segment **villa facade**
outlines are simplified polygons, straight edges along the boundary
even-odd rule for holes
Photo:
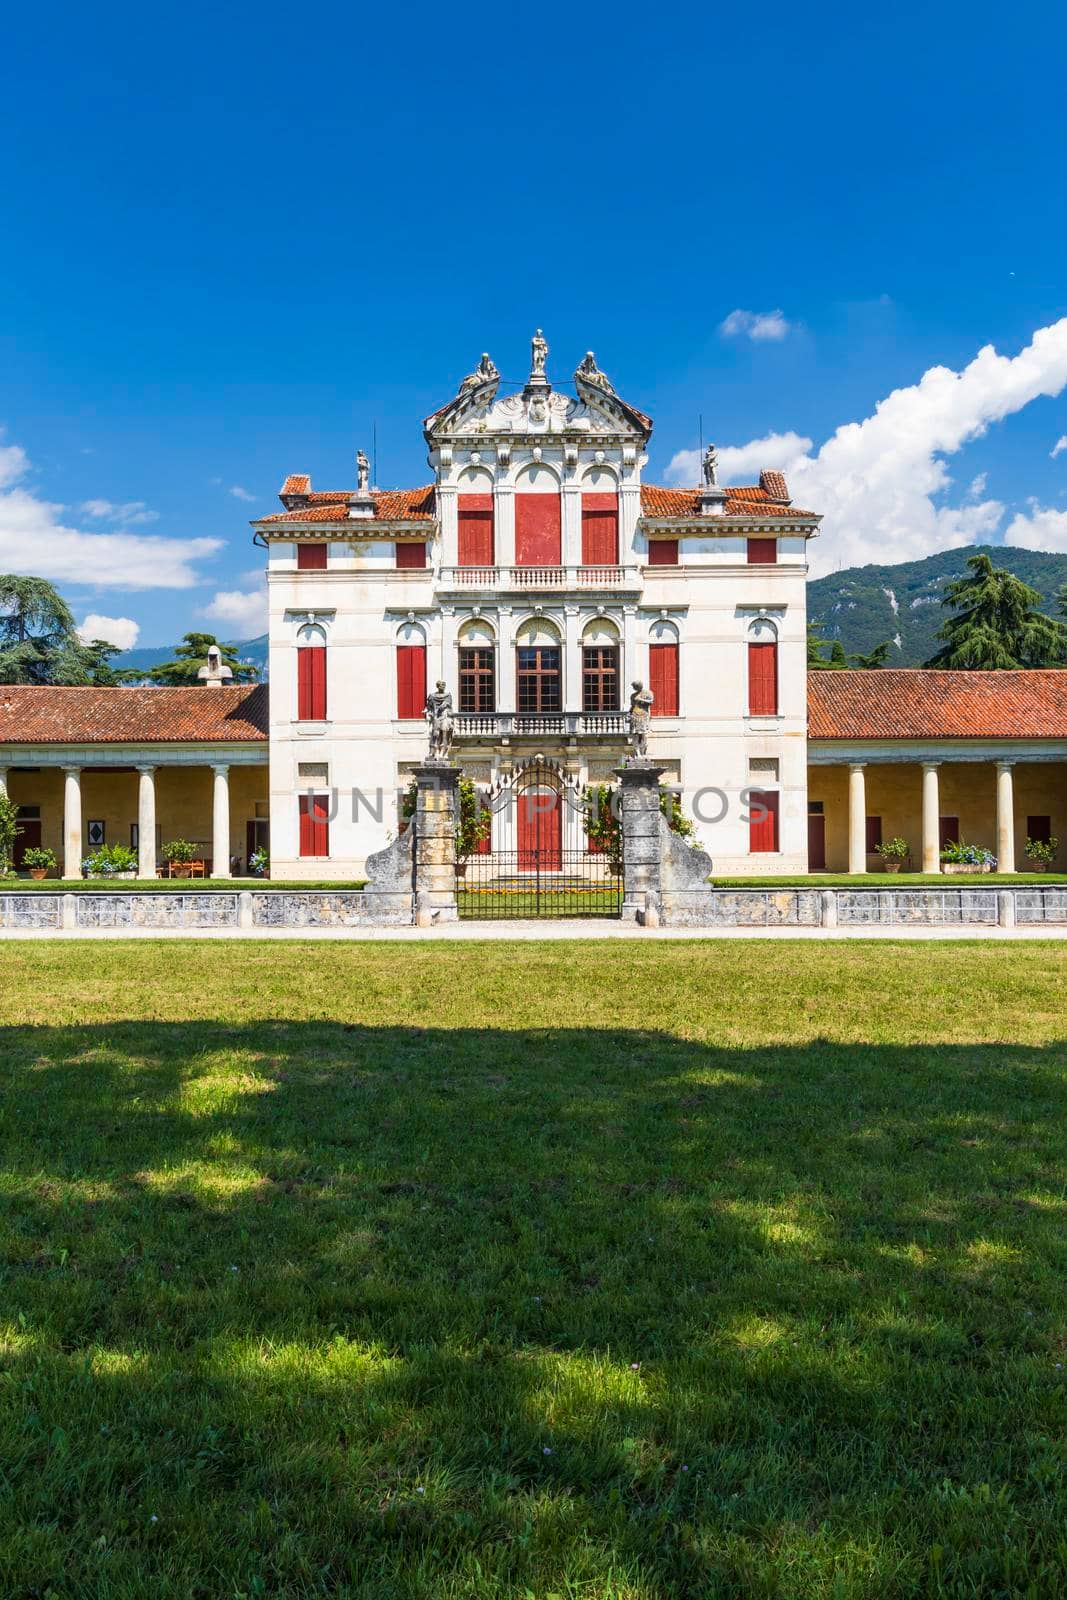
[[[305,473],[284,480],[281,511],[252,524],[267,561],[270,687],[230,686],[212,664],[193,689],[0,689],[0,779],[22,812],[21,848],[38,841],[54,848],[71,876],[94,843],[122,841],[138,848],[141,876],[155,874],[163,842],[178,835],[198,843],[215,876],[244,871],[254,848],[268,844],[275,878],[352,880],[401,827],[400,798],[426,747],[426,692],[442,679],[455,707],[454,759],[485,793],[554,783],[573,791],[608,781],[627,754],[631,684],[652,690],[649,754],[677,788],[718,873],[740,876],[869,869],[879,841],[899,834],[910,842],[914,870],[937,871],[941,845],[956,837],[993,849],[1005,871],[1022,864],[1026,837],[1067,836],[1067,672],[952,673],[921,671],[806,671],[807,542],[819,534],[819,514],[793,505],[783,474],[768,469],[751,486],[719,486],[714,449],[706,453],[700,486],[669,489],[644,481],[652,421],[617,392],[589,353],[565,392],[552,387],[544,338],[535,335],[527,383],[508,393],[488,355],[423,425],[431,480],[410,490],[375,490],[361,452],[355,488],[317,491]],[[503,857],[523,846],[523,804],[499,809],[487,849]],[[560,843],[587,848],[579,815],[559,806]]]

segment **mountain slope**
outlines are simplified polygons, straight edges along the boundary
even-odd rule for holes
[[[121,653],[111,660],[115,667],[125,669],[130,668],[145,671],[159,664],[174,659],[175,646],[160,647],[139,647]],[[267,673],[268,649],[268,636],[264,634],[251,640],[234,642],[240,662],[253,664],[259,668],[260,681],[265,680]]]
[[[868,652],[887,638],[896,644],[887,664],[893,666],[921,666],[939,648],[935,635],[948,614],[940,604],[945,582],[965,574],[967,558],[980,551],[989,555],[996,566],[1006,568],[1043,595],[1042,610],[1057,615],[1052,596],[1067,580],[1067,556],[989,545],[943,551],[913,562],[848,568],[808,584],[808,615],[824,638],[841,640],[847,654]]]

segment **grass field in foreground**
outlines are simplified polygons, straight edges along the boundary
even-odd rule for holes
[[[247,944],[0,945],[0,1594],[7,1600],[204,1600],[326,1596],[381,1600],[638,1600],[1053,1596],[1067,1591],[1064,1333],[1067,943],[987,944]]]

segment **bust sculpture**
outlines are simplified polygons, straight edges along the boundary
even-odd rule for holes
[[[447,761],[450,755],[454,731],[453,701],[451,692],[447,689],[444,680],[437,680],[434,689],[427,697],[425,714],[429,727],[429,758],[434,761]]]
[[[633,760],[647,761],[648,752],[647,747],[651,708],[654,702],[654,694],[644,686],[641,680],[635,680],[632,685],[629,714],[630,728],[630,738],[633,750]]]

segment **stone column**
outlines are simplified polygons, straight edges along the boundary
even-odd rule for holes
[[[582,711],[582,651],[581,634],[582,622],[577,604],[568,602],[564,608],[564,640],[563,663],[562,704],[564,711]]]
[[[0,766],[0,796],[6,796],[8,792],[7,777],[7,768]]]
[[[922,763],[922,872],[927,873],[940,873],[940,842],[939,819],[940,813],[938,767],[937,763]]]
[[[415,856],[415,925],[424,927],[458,920],[456,888],[456,828],[459,803],[458,787],[462,768],[443,762],[429,761],[413,769],[417,785]]]
[[[214,878],[230,877],[230,808],[228,774],[229,768],[224,764],[213,765],[214,780],[213,791],[213,852],[212,874]]]
[[[861,763],[851,763],[849,767],[848,811],[848,870],[850,874],[860,874],[866,872],[866,821],[865,766]]]
[[[562,563],[565,567],[574,568],[582,565],[582,493],[580,483],[568,482],[563,485],[561,492],[561,549]]]
[[[139,775],[138,796],[138,877],[144,879],[156,879],[156,816],[155,769],[153,765],[144,764],[136,767]]]
[[[498,567],[512,567],[515,563],[515,506],[513,485],[497,481],[494,490],[494,524],[495,562]]]
[[[65,878],[79,878],[81,874],[82,844],[82,820],[81,767],[71,765],[63,767],[64,777],[63,873]]]
[[[998,860],[998,873],[1014,873],[1016,869],[1013,776],[1013,767],[1010,762],[1002,761],[997,763],[996,796],[996,852]]]
[[[615,769],[620,785],[624,893],[621,920],[642,922],[647,926],[658,926],[660,911],[662,845],[660,838],[660,781],[665,768],[642,762]]]
[[[498,641],[497,674],[497,708],[499,712],[514,713],[516,708],[516,676],[512,610],[510,605],[499,605],[497,619]]]

